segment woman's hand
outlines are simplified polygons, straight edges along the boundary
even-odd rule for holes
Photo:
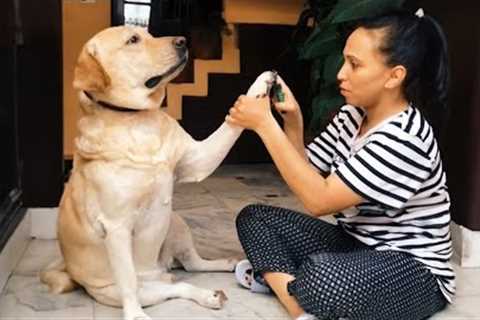
[[[270,101],[269,97],[263,97],[255,98],[242,95],[237,99],[232,108],[230,108],[229,113],[226,117],[226,121],[231,124],[253,130],[258,133],[264,128],[276,122],[271,112]]]
[[[285,97],[283,102],[279,102],[274,100],[274,105],[275,109],[279,112],[283,119],[286,125],[297,125],[298,121],[302,121],[302,114],[299,105],[290,89],[286,84],[281,77],[277,75],[277,83],[281,84],[281,89],[283,92]]]

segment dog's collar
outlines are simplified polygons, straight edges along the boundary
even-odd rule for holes
[[[123,112],[135,112],[142,111],[142,110],[124,107],[117,106],[107,102],[99,100],[94,99],[94,98],[89,92],[85,91],[82,92],[92,101],[107,109],[114,111]]]

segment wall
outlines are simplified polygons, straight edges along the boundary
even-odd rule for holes
[[[236,24],[240,23],[245,24],[266,24],[289,25],[294,25],[297,23],[299,15],[304,6],[305,0],[263,0],[259,1],[251,0],[224,0],[224,18],[229,23]]]
[[[64,157],[69,160],[73,154],[73,139],[76,134],[76,123],[79,113],[79,109],[76,91],[72,87],[74,67],[80,51],[84,43],[97,32],[111,25],[111,0],[91,0],[87,1],[77,0],[63,0],[63,70],[64,96],[63,100],[64,104]]]
[[[418,5],[424,7],[426,13],[431,15],[439,21],[445,32],[449,46],[449,55],[451,71],[451,78],[449,96],[449,117],[447,127],[442,144],[442,155],[447,173],[447,179],[452,201],[452,217],[455,222],[472,230],[480,231],[480,203],[478,193],[480,189],[480,166],[478,159],[480,152],[480,144],[476,134],[477,127],[480,120],[480,115],[478,111],[480,100],[478,93],[480,85],[480,25],[476,17],[479,5],[478,1],[464,0],[461,6],[449,1],[441,2],[430,0],[421,0]]]

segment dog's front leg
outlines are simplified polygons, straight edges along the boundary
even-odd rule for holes
[[[202,141],[195,141],[188,135],[187,147],[176,168],[176,174],[177,182],[197,182],[202,180],[209,176],[221,163],[242,132],[242,128],[236,127],[224,122],[219,128],[206,139]],[[271,79],[272,75],[270,70],[261,74],[250,87],[246,95],[252,97],[254,97],[265,94],[267,90],[267,81]]]
[[[187,142],[188,146],[185,151],[183,156],[177,165],[175,172],[177,182],[197,182],[201,181],[207,177],[218,167],[240,135],[243,129],[231,125],[227,123],[223,123],[217,130],[206,139],[202,141],[196,141],[190,138]]]
[[[110,263],[115,281],[121,296],[125,320],[149,320],[150,318],[143,312],[137,296],[137,281],[132,254],[132,231],[125,227],[117,227],[110,230],[106,227],[106,232],[105,243],[109,258]]]

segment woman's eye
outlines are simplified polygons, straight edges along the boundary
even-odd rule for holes
[[[134,35],[125,43],[128,45],[137,43],[141,40],[140,39],[138,35]]]

